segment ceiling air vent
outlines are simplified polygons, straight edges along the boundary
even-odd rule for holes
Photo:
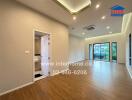
[[[96,30],[95,29],[96,26],[94,25],[90,25],[83,28],[84,29],[88,31]]]

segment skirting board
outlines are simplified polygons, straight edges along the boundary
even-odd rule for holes
[[[127,70],[132,80],[132,68],[130,66],[126,66],[127,68]]]
[[[13,89],[11,89],[5,92],[1,93],[0,92],[0,96],[4,95],[9,93],[20,89],[29,85],[33,84],[35,82],[29,82],[29,83],[22,85]]]

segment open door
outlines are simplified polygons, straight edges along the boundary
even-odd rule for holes
[[[50,45],[49,40],[49,35],[44,35],[46,36],[42,36],[41,39],[41,63],[42,73],[44,76],[48,76],[49,74],[49,58],[50,60],[49,55],[49,43]]]

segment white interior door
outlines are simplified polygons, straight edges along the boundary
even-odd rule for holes
[[[44,35],[46,36],[41,37],[41,63],[42,73],[44,76],[48,76],[49,70],[49,44],[48,35]]]

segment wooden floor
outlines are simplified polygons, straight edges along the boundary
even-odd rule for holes
[[[46,78],[36,82],[32,85],[26,87],[22,89],[18,90],[6,95],[0,97],[0,100],[132,100],[132,79],[131,79],[127,70],[125,66],[123,65],[113,63],[97,61],[93,62],[84,61],[83,64],[88,64],[88,66],[85,66],[83,65],[79,67],[75,67],[71,66],[70,69],[72,70],[76,70],[80,69],[83,70],[87,70],[87,75],[76,75],[72,74],[70,75],[62,75],[62,74],[51,77]]]

